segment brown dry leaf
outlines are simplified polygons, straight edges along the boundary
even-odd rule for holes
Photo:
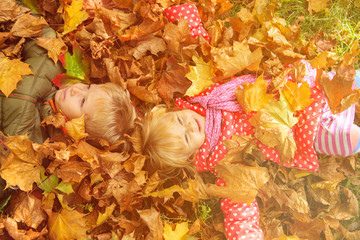
[[[39,239],[40,234],[35,232],[31,229],[28,231],[23,230],[25,229],[19,229],[18,227],[18,223],[13,218],[7,217],[4,221],[3,225],[9,234],[9,235],[12,239],[27,240]]]
[[[164,40],[160,38],[153,36],[148,36],[143,38],[139,41],[138,42],[135,48],[133,48],[129,54],[133,55],[135,59],[140,59],[144,57],[147,53],[148,51],[152,54],[158,57],[158,53],[162,52],[166,50],[166,45]]]
[[[164,32],[163,39],[166,41],[168,50],[170,54],[174,54],[176,56],[180,55],[181,57],[181,47],[183,47],[183,42],[184,42],[188,39],[189,35],[189,31],[190,29],[188,25],[188,21],[184,19],[181,18],[177,24],[178,25],[176,25],[172,23],[167,23],[164,28]]]
[[[23,62],[19,59],[9,60],[11,59],[5,58],[0,58],[0,90],[4,93],[7,98],[15,88],[16,89],[17,84],[21,79],[22,81],[22,75],[27,75],[34,74],[31,70],[29,66],[29,64]]]
[[[63,163],[63,162],[60,163],[53,161],[48,168],[48,170],[52,173],[54,173],[65,182],[69,183],[71,182],[75,182],[79,183],[82,179],[86,177],[91,168],[90,169],[90,164],[86,162],[68,161]]]
[[[231,199],[232,202],[246,202],[251,203],[255,198],[259,189],[267,182],[269,178],[268,174],[266,170],[258,167],[251,167],[239,164],[223,163],[225,164],[220,164],[215,167],[218,173],[218,177],[222,179],[226,182],[226,186],[222,187],[214,185],[209,186],[206,190],[207,194],[214,196],[225,197]]]
[[[66,209],[62,209],[59,213],[53,212],[48,221],[49,236],[51,240],[60,240],[79,239],[86,238],[86,233],[87,229],[84,216],[85,214],[80,213],[75,210],[70,211]]]
[[[56,38],[43,38],[41,37],[37,39],[37,45],[38,45],[48,50],[48,55],[56,64],[58,60],[60,54],[65,54],[67,51],[67,47],[64,43],[62,39]]]
[[[137,19],[136,14],[132,13],[128,13],[124,11],[117,9],[107,9],[103,7],[101,7],[96,9],[96,12],[97,16],[103,20],[105,24],[107,24],[115,34],[121,34],[121,31],[136,23]]]
[[[45,118],[44,118],[41,124],[43,126],[49,125],[53,125],[56,128],[61,128],[65,126],[65,124],[66,120],[64,115],[60,113],[55,113],[57,114],[49,116]]]
[[[21,15],[21,14],[29,11],[29,9],[23,7],[18,5],[15,0],[4,0],[0,1],[0,7],[1,11],[0,12],[0,23],[1,23],[9,21],[14,21],[16,18],[17,17]]]
[[[262,109],[273,97],[273,95],[269,94],[267,94],[267,89],[268,81],[264,81],[263,74],[256,79],[255,83],[247,83],[243,84],[241,88],[239,86],[235,91],[235,93],[238,101],[242,107],[245,111],[248,114],[253,111],[258,111]]]
[[[356,197],[352,191],[347,188],[343,188],[341,189],[342,195],[342,201],[337,201],[335,206],[331,208],[328,214],[331,217],[340,220],[348,220],[354,217],[358,217],[359,215],[359,206],[358,201]]]
[[[92,169],[95,169],[100,166],[98,158],[98,155],[104,154],[104,151],[99,150],[101,149],[96,148],[93,146],[84,141],[81,141],[76,144],[71,145],[68,149],[70,153],[70,156],[78,156],[84,161],[89,163]]]
[[[251,51],[248,45],[244,43],[242,43],[235,41],[232,47],[216,48],[212,46],[211,53],[214,59],[214,63],[216,64],[216,68],[220,70],[224,77],[231,77],[238,74],[245,69],[253,70],[258,70],[260,62],[263,57],[261,48],[257,48],[255,51]]]
[[[80,139],[86,138],[89,135],[85,132],[84,115],[83,115],[79,118],[73,119],[70,121],[66,122],[64,127],[68,135],[73,138],[75,142],[78,143]]]
[[[163,230],[163,225],[160,217],[160,213],[153,208],[149,209],[141,210],[137,210],[138,214],[139,212],[140,217],[147,225],[150,231],[150,233],[147,237],[147,238],[157,240],[162,240]]]
[[[187,67],[182,67],[184,66],[180,65],[174,57],[169,57],[167,60],[167,64],[166,71],[163,72],[162,76],[157,85],[157,89],[160,95],[165,101],[170,101],[173,97],[174,92],[178,92],[182,94],[185,94],[186,90],[190,87],[191,83],[185,76],[188,71],[189,71]]]
[[[39,18],[29,14],[25,14],[17,19],[11,30],[14,36],[23,37],[38,37],[40,36],[44,26],[48,24],[47,23],[45,19],[41,17]]]
[[[9,207],[9,211],[12,211],[12,216],[15,221],[25,223],[26,225],[35,229],[42,223],[42,221],[46,219],[46,215],[42,208],[42,200],[38,198],[31,194],[28,194],[24,192],[16,192],[13,197]]]
[[[44,156],[42,153],[34,150],[33,144],[26,135],[21,136],[9,136],[8,138],[7,145],[11,152],[7,159],[3,160],[0,172],[1,177],[6,180],[7,187],[12,186],[19,186],[20,189],[24,191],[28,191],[32,190],[34,182],[40,182],[40,170],[42,166],[42,160]]]

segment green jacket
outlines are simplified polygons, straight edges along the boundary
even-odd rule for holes
[[[50,104],[43,104],[54,98],[56,90],[57,90],[51,81],[56,76],[64,71],[60,63],[56,64],[49,58],[46,50],[38,46],[35,40],[31,40],[24,44],[22,61],[30,64],[31,70],[35,73],[32,75],[24,76],[10,96],[6,98],[4,94],[0,92],[0,130],[6,135],[23,135],[27,133],[30,140],[34,142],[41,143],[47,138],[53,134],[54,128],[50,127],[45,128],[40,125],[41,121],[46,117],[54,114]],[[45,26],[42,33],[42,37],[50,37],[55,38],[56,34],[54,30],[47,26]]]

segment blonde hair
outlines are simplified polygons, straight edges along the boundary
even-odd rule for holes
[[[109,97],[103,98],[97,98],[95,106],[96,110],[94,115],[85,117],[85,125],[86,131],[90,136],[103,138],[111,144],[113,144],[123,139],[125,134],[129,134],[131,130],[135,127],[136,112],[133,104],[132,106],[129,92],[118,85],[114,83],[98,84],[99,88],[109,95]]]
[[[159,105],[155,107],[145,116],[143,129],[142,140],[143,145],[142,148],[145,154],[147,154],[150,158],[150,165],[161,174],[168,175],[179,169],[184,168],[192,172],[194,171],[193,163],[189,161],[189,156],[184,153],[184,144],[179,135],[173,133],[171,129],[172,126],[170,122],[164,119],[168,110],[165,105]]]

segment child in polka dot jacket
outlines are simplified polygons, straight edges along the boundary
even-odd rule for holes
[[[236,100],[235,89],[245,83],[252,83],[256,81],[256,77],[252,75],[245,75],[234,79],[224,84],[215,84],[197,96],[185,99],[176,99],[175,103],[177,107],[176,111],[170,111],[164,106],[158,106],[146,115],[143,130],[143,151],[149,155],[153,167],[163,173],[170,174],[174,169],[185,168],[191,169],[193,163],[197,171],[209,171],[217,175],[215,167],[228,152],[223,142],[236,134],[241,135],[254,136],[254,129],[249,120],[254,114],[246,114]],[[316,69],[312,69],[309,63],[302,61],[306,67],[308,74],[304,78],[310,87],[312,103],[298,114],[299,121],[292,129],[297,147],[294,157],[285,166],[297,168],[308,171],[315,171],[319,168],[317,156],[317,152],[326,154],[347,156],[360,151],[360,144],[359,138],[360,128],[353,124],[355,109],[354,105],[345,111],[335,115],[331,113],[324,94],[318,87],[316,83]],[[237,239],[256,240],[263,239],[263,233],[259,225],[259,212],[256,198],[251,204],[243,203],[234,203],[225,198],[221,202],[221,207],[224,213],[225,228],[228,239]],[[195,5],[189,3],[172,7],[165,10],[165,14],[170,21],[175,21],[181,17],[189,19],[189,23],[193,37],[203,36],[206,40],[210,39],[202,26]],[[262,152],[266,159],[280,163],[280,155],[277,150],[262,143],[255,138],[256,145]],[[358,72],[355,81],[358,88],[360,85],[360,72]],[[223,180],[218,178],[216,184],[222,187],[226,184]],[[334,74],[327,74],[331,79]]]

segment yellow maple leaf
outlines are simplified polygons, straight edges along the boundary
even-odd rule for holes
[[[35,182],[40,182],[40,170],[42,166],[42,160],[44,156],[41,152],[34,150],[33,144],[26,135],[9,136],[7,141],[7,145],[11,152],[7,158],[1,162],[2,166],[1,165],[0,173],[1,177],[5,179],[7,184],[7,187],[12,186],[19,186],[20,189],[24,191],[28,191],[32,190],[33,184]]]
[[[89,135],[85,132],[84,115],[83,115],[79,118],[72,119],[72,120],[65,123],[65,130],[67,131],[68,135],[72,137],[75,141],[76,143],[80,141],[79,140],[88,136]]]
[[[279,100],[271,99],[267,105],[262,109],[255,114],[249,121],[254,126],[255,130],[255,137],[261,141],[261,142],[270,147],[275,147],[279,152],[283,163],[294,156],[296,150],[296,146],[294,136],[290,133],[290,129],[299,121],[294,115],[294,113],[291,109],[289,104],[281,92]]]
[[[235,41],[232,47],[214,48],[211,49],[211,53],[214,58],[214,62],[216,63],[218,69],[223,72],[224,77],[231,77],[239,73],[245,69],[253,70],[257,70],[259,66],[261,60],[263,56],[261,48],[257,48],[256,50],[252,51],[250,50],[249,45]]]
[[[64,29],[63,34],[69,33],[70,32],[76,29],[76,27],[86,20],[89,16],[86,11],[82,10],[83,6],[83,0],[73,0],[70,6],[69,5],[65,5],[64,10],[65,11],[63,16],[64,22]]]
[[[180,223],[177,223],[175,228],[173,231],[169,224],[165,223],[164,227],[164,231],[163,234],[164,240],[183,240],[189,230],[188,226],[188,222],[184,222]]]
[[[215,72],[214,70],[212,61],[211,61],[207,63],[201,58],[203,57],[198,58],[194,56],[192,57],[193,61],[195,62],[196,66],[190,66],[190,72],[185,75],[185,77],[192,81],[192,85],[188,88],[185,94],[187,96],[193,96],[198,94],[213,84],[212,78],[215,77]]]
[[[302,83],[300,87],[299,85],[295,83],[290,81],[287,81],[283,89],[282,89],[284,96],[287,100],[289,103],[292,110],[293,111],[297,111],[302,110],[308,106],[313,102],[313,99],[310,99],[311,92],[310,91],[309,84],[306,82]]]
[[[255,83],[248,83],[241,85],[243,86],[242,90],[240,87],[236,89],[235,93],[237,97],[238,102],[239,102],[245,111],[246,113],[250,113],[252,111],[258,111],[260,110],[272,99],[273,95],[269,94],[266,93],[267,89],[267,84],[268,82],[264,80],[263,75],[263,74],[259,76]]]
[[[273,240],[299,240],[301,239],[296,236],[297,235],[288,236],[283,233],[282,234],[281,236],[277,238],[273,238]]]
[[[63,209],[58,213],[52,213],[48,221],[49,236],[51,240],[60,240],[81,239],[86,239],[86,233],[87,229],[84,218],[85,214],[82,214],[74,210]]]
[[[31,70],[29,66],[29,64],[23,62],[18,59],[10,60],[7,58],[3,58],[1,59],[0,60],[0,89],[5,95],[7,98],[11,93],[12,91],[16,89],[17,84],[21,79],[22,81],[22,75],[27,75],[34,74]]]

